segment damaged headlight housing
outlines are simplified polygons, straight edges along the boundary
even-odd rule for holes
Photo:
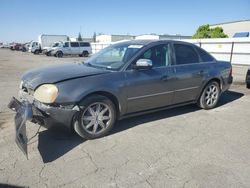
[[[35,90],[34,94],[34,98],[39,101],[43,103],[51,104],[52,103],[55,101],[58,95],[58,87],[57,89],[56,85],[50,84],[44,84],[40,86]]]

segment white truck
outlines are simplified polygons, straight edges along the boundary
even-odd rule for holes
[[[66,35],[51,35],[43,34],[38,36],[38,44],[33,46],[32,45],[31,51],[32,53],[37,54],[41,53],[42,52],[46,53],[48,48],[50,48],[54,42],[61,41],[68,41],[69,37]]]

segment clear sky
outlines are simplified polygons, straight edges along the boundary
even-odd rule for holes
[[[94,32],[106,34],[129,34],[134,35],[155,33],[158,34],[172,34],[193,35],[198,26],[204,24],[209,24],[246,19],[250,19],[250,0],[153,0],[62,0],[0,0],[0,42],[10,42],[14,41],[21,42],[36,40],[39,34],[65,34],[72,37],[77,36],[81,28],[82,37],[92,37]]]

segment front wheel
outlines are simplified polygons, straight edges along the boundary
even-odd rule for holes
[[[94,95],[85,99],[82,104],[79,105],[83,107],[83,108],[80,113],[77,121],[74,125],[74,130],[82,137],[86,139],[93,139],[105,136],[112,128],[114,126],[116,119],[116,114],[115,107],[112,101],[107,98],[107,97],[99,95]]]
[[[220,87],[218,83],[219,82],[213,81],[208,84],[207,85],[203,90],[198,102],[198,106],[199,106],[204,109],[210,109],[214,108],[217,104],[219,100],[220,94]]]
[[[250,83],[246,84],[246,86],[249,90],[250,88]]]
[[[63,52],[59,51],[56,53],[56,57],[61,58],[63,57]]]

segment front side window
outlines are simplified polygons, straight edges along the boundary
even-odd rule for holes
[[[147,50],[143,54],[140,58],[141,59],[150,59],[152,61],[153,67],[159,67],[168,66],[170,63],[169,49],[170,49],[168,44],[166,45],[159,45],[151,48]]]
[[[64,48],[69,47],[69,42],[64,43],[64,46],[62,47],[66,47]]]
[[[176,64],[178,65],[185,64],[198,63],[199,61],[199,59],[198,54],[197,54],[192,46],[183,44],[174,44],[175,54],[176,60]]]
[[[119,44],[118,44],[110,46],[106,48],[97,53],[87,60],[87,64],[97,67],[105,68],[109,69],[113,69],[115,70],[120,68],[121,67],[131,59],[143,46],[144,45],[135,45],[124,43],[126,44],[123,43]]]

